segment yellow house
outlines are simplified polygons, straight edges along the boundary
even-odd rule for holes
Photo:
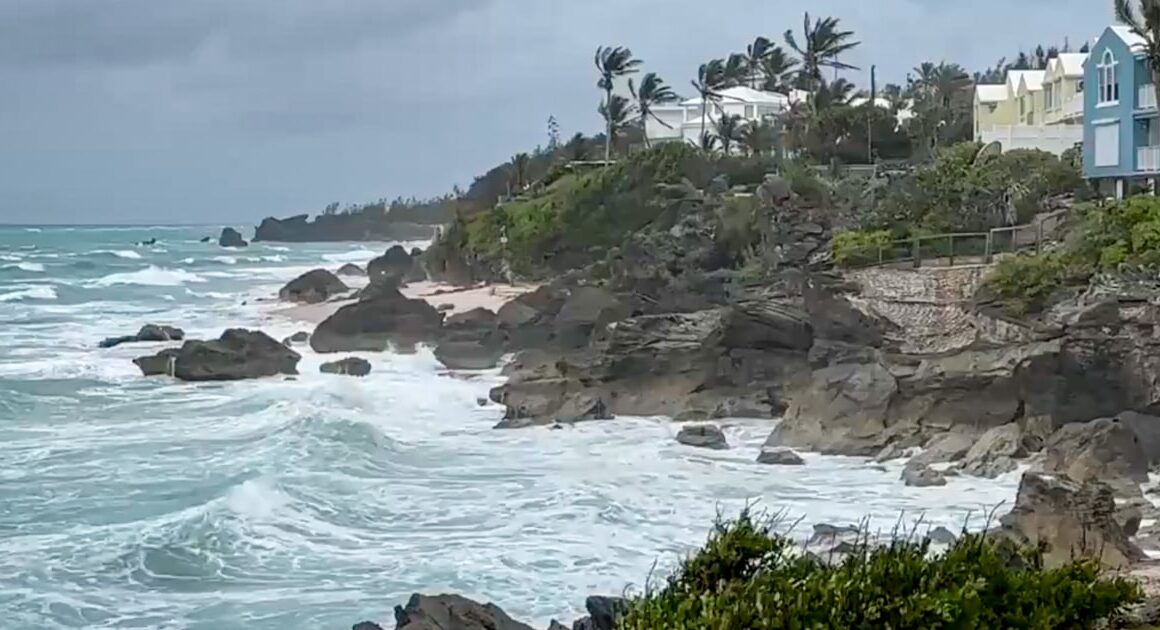
[[[1043,122],[1047,124],[1077,124],[1082,121],[1084,104],[1083,92],[1084,64],[1088,55],[1084,53],[1063,53],[1048,61],[1043,83],[1042,97],[1044,118]]]
[[[987,84],[978,84],[975,89],[974,110],[974,138],[979,139],[982,132],[991,130],[996,126],[1009,126],[1015,123],[1013,104],[1006,84],[991,85]]]
[[[1031,126],[1039,125],[1044,122],[1043,83],[1046,72],[1042,70],[1010,70],[1008,74],[1007,84],[1015,96],[1016,118],[1016,124]]]

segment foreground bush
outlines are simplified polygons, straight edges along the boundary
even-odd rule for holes
[[[868,629],[916,630],[1075,629],[1092,628],[1142,597],[1137,586],[1122,578],[1100,578],[1098,563],[1082,560],[1057,569],[1043,569],[1039,553],[1018,551],[979,535],[967,535],[947,551],[931,555],[928,541],[901,540],[883,548],[857,544],[855,551],[834,567],[801,553],[793,541],[774,532],[774,524],[744,513],[737,521],[718,525],[703,549],[687,558],[660,589],[650,590],[633,601],[619,627],[628,630],[695,630]]]

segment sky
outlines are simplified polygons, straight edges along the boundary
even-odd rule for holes
[[[699,63],[742,49],[759,34],[781,41],[787,27],[801,31],[803,11],[837,17],[863,44],[843,61],[878,69],[880,83],[899,81],[922,60],[949,60],[976,71],[1040,43],[1081,43],[1096,36],[1111,19],[1111,0],[713,0],[69,0],[0,0],[0,223],[231,223],[250,226],[265,216],[319,211],[328,203],[443,194],[519,152],[547,143],[547,117],[556,116],[564,136],[600,128],[593,52],[598,45],[624,45],[684,95]],[[866,85],[864,71],[848,77]]]

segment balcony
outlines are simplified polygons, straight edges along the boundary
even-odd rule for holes
[[[1153,84],[1148,84],[1140,85],[1137,89],[1137,101],[1136,110],[1142,110],[1157,109],[1157,102],[1155,88]]]
[[[1142,172],[1153,172],[1160,171],[1160,146],[1147,146],[1137,148],[1137,155],[1136,170]]]

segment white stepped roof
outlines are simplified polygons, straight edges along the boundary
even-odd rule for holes
[[[793,97],[778,93],[759,90],[744,86],[735,86],[718,91],[721,103],[773,104],[784,106],[794,101]],[[699,96],[680,102],[681,106],[701,106],[702,100]]]
[[[989,103],[1001,102],[1007,99],[1008,95],[1008,86],[1005,84],[978,84],[976,87],[976,97],[980,102]]]

